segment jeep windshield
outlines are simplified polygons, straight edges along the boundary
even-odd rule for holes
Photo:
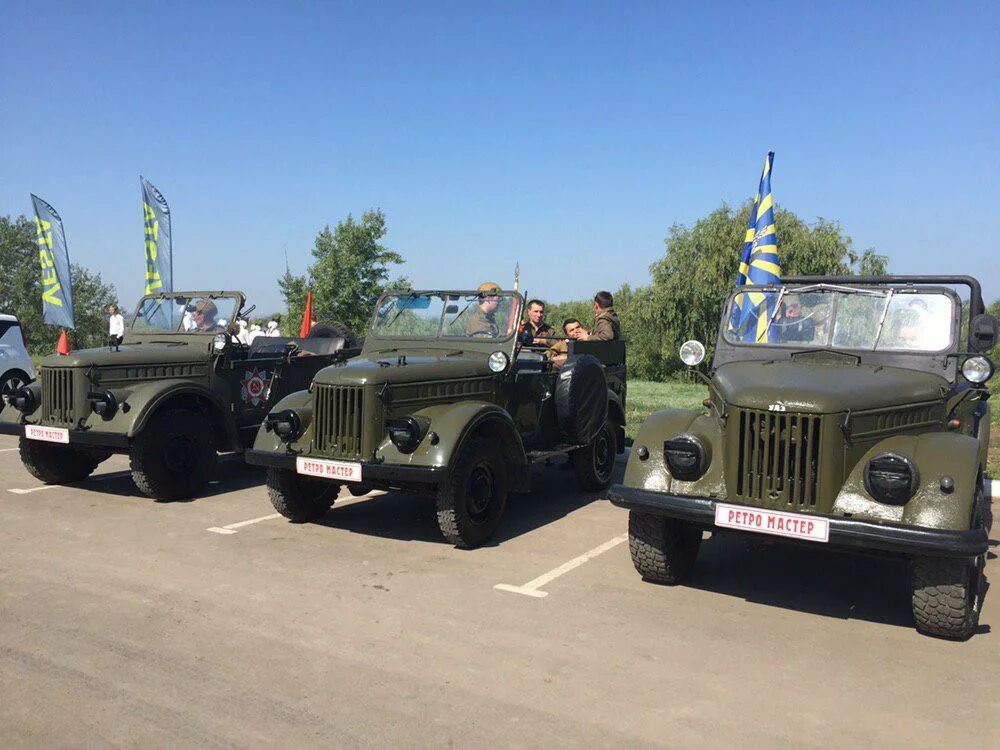
[[[382,298],[376,311],[371,333],[378,338],[429,339],[482,339],[505,340],[513,335],[520,315],[520,297],[513,293],[479,294],[472,292],[414,292],[389,295]]]
[[[223,332],[237,312],[238,298],[228,296],[208,296],[179,294],[171,296],[146,297],[141,300],[132,321],[130,331],[138,333],[200,333],[213,334]]]
[[[955,299],[945,291],[922,289],[877,289],[813,286],[809,287],[740,291],[732,296],[724,336],[730,343],[755,346],[835,349],[896,352],[941,352],[953,344],[955,313]]]

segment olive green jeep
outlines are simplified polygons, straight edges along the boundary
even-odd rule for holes
[[[357,496],[378,489],[436,496],[439,529],[448,541],[460,547],[475,547],[490,539],[499,525],[509,492],[530,490],[530,464],[567,454],[581,486],[591,491],[609,487],[617,453],[624,453],[625,377],[625,346],[623,342],[571,342],[566,362],[559,368],[517,331],[524,299],[514,292],[406,291],[386,294],[379,301],[360,357],[321,369],[307,391],[292,393],[273,407],[246,458],[249,463],[267,466],[270,497],[278,512],[298,523],[323,517],[344,484]]]
[[[319,369],[360,351],[349,332],[338,324],[318,324],[306,340],[259,336],[248,344],[237,336],[234,322],[253,310],[243,310],[245,298],[241,292],[182,292],[142,297],[121,341],[111,340],[106,347],[44,357],[38,378],[7,397],[0,415],[0,433],[19,435],[20,456],[26,468],[41,481],[58,484],[79,481],[90,475],[99,463],[114,453],[128,453],[135,485],[148,496],[167,500],[195,495],[208,482],[219,452],[240,452],[251,443],[270,406],[286,394],[306,387]]]
[[[964,639],[976,630],[984,587],[983,574],[992,514],[985,471],[990,433],[989,392],[985,386],[993,365],[984,355],[997,340],[997,321],[985,313],[979,283],[969,276],[787,277],[780,286],[739,288],[727,299],[713,360],[705,380],[709,387],[708,412],[666,410],[651,414],[636,437],[622,484],[612,488],[610,501],[629,510],[629,539],[633,564],[646,580],[668,583],[682,582],[691,572],[705,532],[830,546],[843,550],[904,556],[910,564],[913,616],[920,632]],[[693,340],[681,347],[681,357],[690,367],[701,363],[706,348]],[[967,317],[955,287],[969,288]]]

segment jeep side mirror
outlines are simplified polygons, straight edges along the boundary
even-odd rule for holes
[[[1000,335],[1000,322],[993,316],[987,313],[982,313],[974,317],[970,322],[969,337],[970,348],[977,352],[985,352],[990,350],[995,346]]]

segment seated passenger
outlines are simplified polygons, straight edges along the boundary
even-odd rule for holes
[[[589,332],[582,325],[578,319],[574,318],[569,318],[563,322],[563,328],[565,333],[568,338],[578,340],[587,340],[589,336]]]
[[[501,299],[498,293],[502,290],[498,284],[491,282],[485,282],[477,287],[479,302],[467,321],[465,329],[466,335],[474,337],[489,337],[494,338],[500,336],[500,328],[495,318]]]
[[[194,324],[194,332],[203,333],[214,333],[223,332],[224,328],[216,322],[217,308],[215,304],[209,300],[202,299],[195,303],[192,315],[192,321]]]
[[[619,319],[613,307],[613,298],[611,292],[601,291],[594,296],[594,324],[590,332],[583,330],[579,340],[604,341],[612,341],[621,339],[621,329]]]
[[[545,311],[545,303],[537,299],[533,299],[527,303],[527,319],[520,325],[519,333],[530,333],[533,338],[540,339],[550,338],[555,335],[553,327],[544,321]]]
[[[811,317],[803,317],[801,303],[793,299],[787,305],[783,304],[773,324],[778,334],[777,340],[782,343],[810,343],[814,341],[816,334],[816,326]]]

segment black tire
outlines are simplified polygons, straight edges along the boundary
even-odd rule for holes
[[[562,438],[567,444],[584,446],[590,443],[608,418],[608,387],[604,367],[596,357],[588,354],[570,356],[559,370],[553,397],[555,404],[557,419]]]
[[[0,379],[0,410],[2,410],[6,402],[5,397],[10,397],[21,387],[31,381],[26,373],[18,369],[13,369],[4,373]]]
[[[171,409],[155,415],[132,444],[130,455],[132,478],[139,491],[152,498],[173,500],[193,497],[205,487],[215,469],[217,458],[213,429],[208,419],[202,413],[181,409]]]
[[[24,465],[33,476],[47,484],[64,484],[82,481],[91,475],[100,461],[98,456],[90,452],[71,446],[32,440],[22,437],[19,441],[19,454]]]
[[[571,453],[571,460],[581,489],[588,491],[606,490],[611,484],[617,454],[616,425],[608,419],[587,446]]]
[[[323,479],[301,476],[291,469],[267,468],[267,482],[269,497],[276,511],[294,523],[303,523],[317,520],[325,515],[335,501],[340,489],[340,484]]]
[[[357,342],[356,337],[346,324],[339,322],[319,322],[310,328],[307,338],[344,338],[344,348],[351,348],[355,346]]]
[[[632,510],[629,514],[629,547],[635,569],[646,580],[670,584],[680,583],[690,576],[699,550],[702,534],[699,528],[678,520]]]
[[[974,633],[978,625],[982,602],[983,580],[986,558],[986,553],[970,559],[964,558],[955,559],[924,557],[913,557],[910,564],[912,609],[916,627],[919,632],[948,639],[965,640]],[[975,501],[972,528],[985,528],[988,534],[992,523],[992,511],[984,486],[980,482]]]
[[[505,466],[501,452],[497,446],[480,439],[471,439],[465,443],[448,479],[439,486],[436,498],[439,528],[447,541],[461,548],[476,548],[492,538],[502,518],[507,503],[508,485]]]

